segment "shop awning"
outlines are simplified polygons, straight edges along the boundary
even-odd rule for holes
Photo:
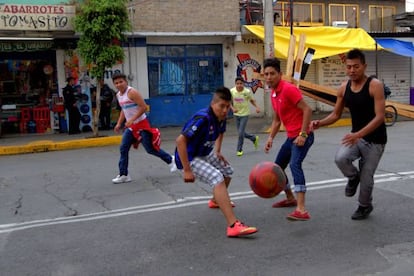
[[[410,57],[414,57],[414,47],[412,42],[397,40],[398,39],[382,38],[376,38],[377,43],[383,47],[386,50],[399,55]]]
[[[333,56],[338,54],[345,53],[354,48],[357,48],[363,50],[376,50],[376,41],[364,30],[360,28],[346,28],[330,27],[294,27],[293,32],[296,37],[297,41],[299,41],[299,37],[302,33],[306,35],[306,48],[310,47],[316,50],[313,59],[319,59],[325,57]],[[274,26],[275,55],[280,58],[287,58],[288,47],[290,36],[290,27],[284,27]],[[258,25],[244,25],[244,27],[263,41],[265,32],[264,26]],[[378,49],[382,49],[382,47],[378,45]]]

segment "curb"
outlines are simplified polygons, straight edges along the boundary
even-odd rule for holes
[[[122,136],[121,135],[117,136],[113,136],[93,138],[80,139],[70,140],[71,141],[56,142],[49,140],[44,140],[32,142],[25,145],[8,146],[4,146],[0,147],[0,155],[11,155],[33,153],[55,151],[63,150],[76,149],[90,147],[96,147],[120,144]]]
[[[350,126],[351,124],[351,119],[349,118],[342,118],[344,119],[340,119],[336,122],[326,127],[329,127],[327,128],[337,127]]]
[[[97,147],[113,145],[120,145],[122,137],[122,135],[115,135],[117,136],[112,136],[92,138],[75,139],[73,140],[58,142],[50,140],[44,140],[28,143],[24,145],[0,146],[0,156],[9,155],[36,153],[44,152],[65,150],[85,148],[90,147]],[[329,126],[329,128],[347,126],[351,125],[351,121],[348,117],[343,119],[340,119],[335,123]],[[263,130],[264,133],[270,133],[270,126]],[[284,131],[283,126],[280,131]]]
[[[349,118],[342,118],[344,119],[340,119],[336,122],[328,126],[325,126],[329,128],[338,127],[350,126],[351,124],[351,119]],[[267,127],[264,132],[267,133],[269,133],[271,128],[272,127]],[[285,131],[285,129],[283,125],[282,125],[280,129],[280,131]]]

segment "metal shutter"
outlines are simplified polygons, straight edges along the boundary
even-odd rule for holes
[[[391,100],[403,103],[409,103],[409,99],[411,78],[411,58],[399,55],[394,54],[386,51],[378,51],[377,54],[374,50],[374,52],[366,52],[366,61],[368,65],[367,75],[374,75],[376,71],[376,59],[378,63],[377,74],[378,79],[382,81],[390,88],[392,92],[391,96]]]

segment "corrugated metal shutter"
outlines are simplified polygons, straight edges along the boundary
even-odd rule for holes
[[[377,75],[378,79],[382,81],[390,88],[392,92],[391,96],[391,100],[403,103],[409,103],[409,99],[411,78],[411,59],[408,57],[398,55],[385,51],[378,51],[377,53],[373,52],[366,52],[366,61],[368,65],[367,75],[374,75],[376,71],[376,59],[378,63]]]

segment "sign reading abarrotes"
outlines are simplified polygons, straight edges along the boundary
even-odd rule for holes
[[[37,31],[73,31],[72,19],[75,17],[75,6],[71,5],[40,5],[20,4],[22,5],[14,4],[0,4],[0,30],[11,30],[20,31],[24,30]]]

